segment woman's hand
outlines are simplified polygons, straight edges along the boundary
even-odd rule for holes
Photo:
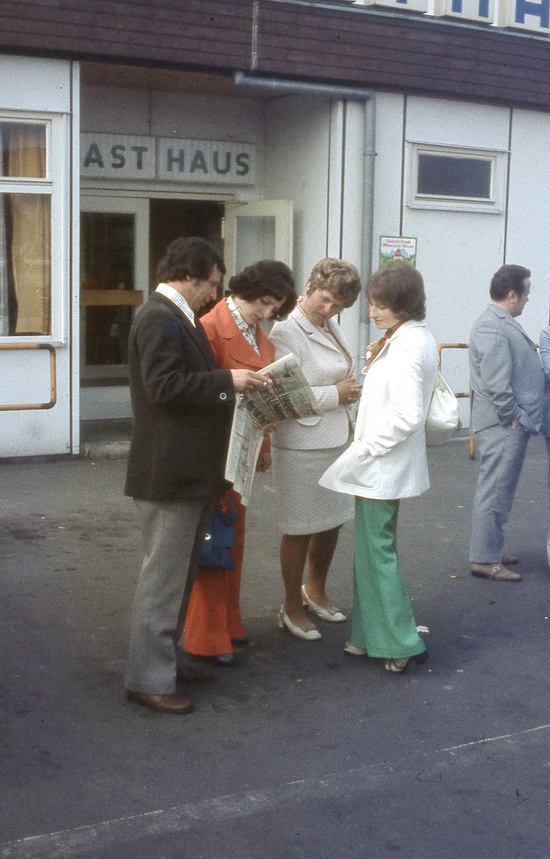
[[[264,472],[269,469],[272,459],[270,453],[260,453],[256,466],[256,472]]]
[[[336,383],[336,387],[338,392],[339,403],[343,405],[349,405],[356,402],[360,398],[362,386],[354,377],[349,377]]]
[[[239,393],[258,391],[272,384],[270,377],[250,370],[242,369],[230,370],[235,390]]]

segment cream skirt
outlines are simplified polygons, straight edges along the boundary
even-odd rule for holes
[[[354,518],[354,496],[346,495],[318,486],[318,482],[323,473],[348,446],[347,442],[339,448],[304,450],[291,450],[272,447],[273,473],[276,492],[277,515],[279,531],[284,534],[295,535],[315,533],[332,529]]]

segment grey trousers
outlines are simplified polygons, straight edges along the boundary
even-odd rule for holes
[[[549,472],[548,477],[549,487],[550,489],[550,436],[545,438],[548,456],[548,462]],[[549,524],[549,528],[547,536],[547,554],[549,569],[550,567],[550,521]]]
[[[131,640],[125,684],[127,689],[152,694],[173,694],[176,686],[176,654],[175,637],[180,615],[184,613],[196,571],[198,554],[205,535],[211,505],[210,500],[198,499],[167,501],[153,501],[134,498],[139,515],[144,546],[144,558],[134,600],[131,624]]]
[[[476,449],[479,454],[480,466],[472,513],[472,529],[470,549],[470,561],[474,563],[489,564],[501,563],[504,547],[504,527],[508,520],[511,510],[517,485],[523,464],[530,433],[519,424],[512,428],[498,425],[489,427],[475,433]]]

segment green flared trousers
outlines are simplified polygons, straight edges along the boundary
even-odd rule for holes
[[[399,566],[396,542],[396,535],[399,501],[374,500],[357,497],[355,512],[355,556],[351,643],[366,650],[371,658],[401,659],[417,655],[425,651],[425,645],[418,635],[410,601]]]

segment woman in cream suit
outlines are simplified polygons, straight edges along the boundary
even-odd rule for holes
[[[368,348],[366,373],[353,444],[321,477],[321,485],[348,496],[356,496],[355,563],[351,640],[345,647],[347,653],[384,659],[387,671],[402,673],[412,657],[420,664],[429,656],[418,634],[410,602],[399,567],[396,545],[396,531],[399,499],[419,495],[429,488],[425,433],[425,422],[437,374],[437,353],[435,343],[423,320],[425,315],[424,285],[420,273],[408,263],[396,261],[387,264],[374,275],[367,285],[370,315],[379,329],[386,329],[385,335]]]
[[[321,635],[304,610],[306,605],[321,619],[331,622],[345,621],[345,617],[331,602],[325,593],[325,582],[336,546],[341,525],[353,517],[353,499],[335,495],[318,486],[319,477],[350,443],[351,426],[347,407],[358,400],[361,388],[352,374],[353,359],[343,333],[332,317],[354,303],[360,290],[360,278],[356,267],[344,261],[330,258],[319,262],[312,271],[303,297],[287,320],[274,325],[270,337],[274,345],[277,358],[293,353],[313,390],[322,416],[282,423],[272,435],[272,448],[279,526],[282,536],[280,551],[282,573],[285,589],[285,601],[279,613],[279,625],[300,639],[311,641],[320,639]],[[308,565],[307,581],[302,587],[302,580],[307,559]]]

